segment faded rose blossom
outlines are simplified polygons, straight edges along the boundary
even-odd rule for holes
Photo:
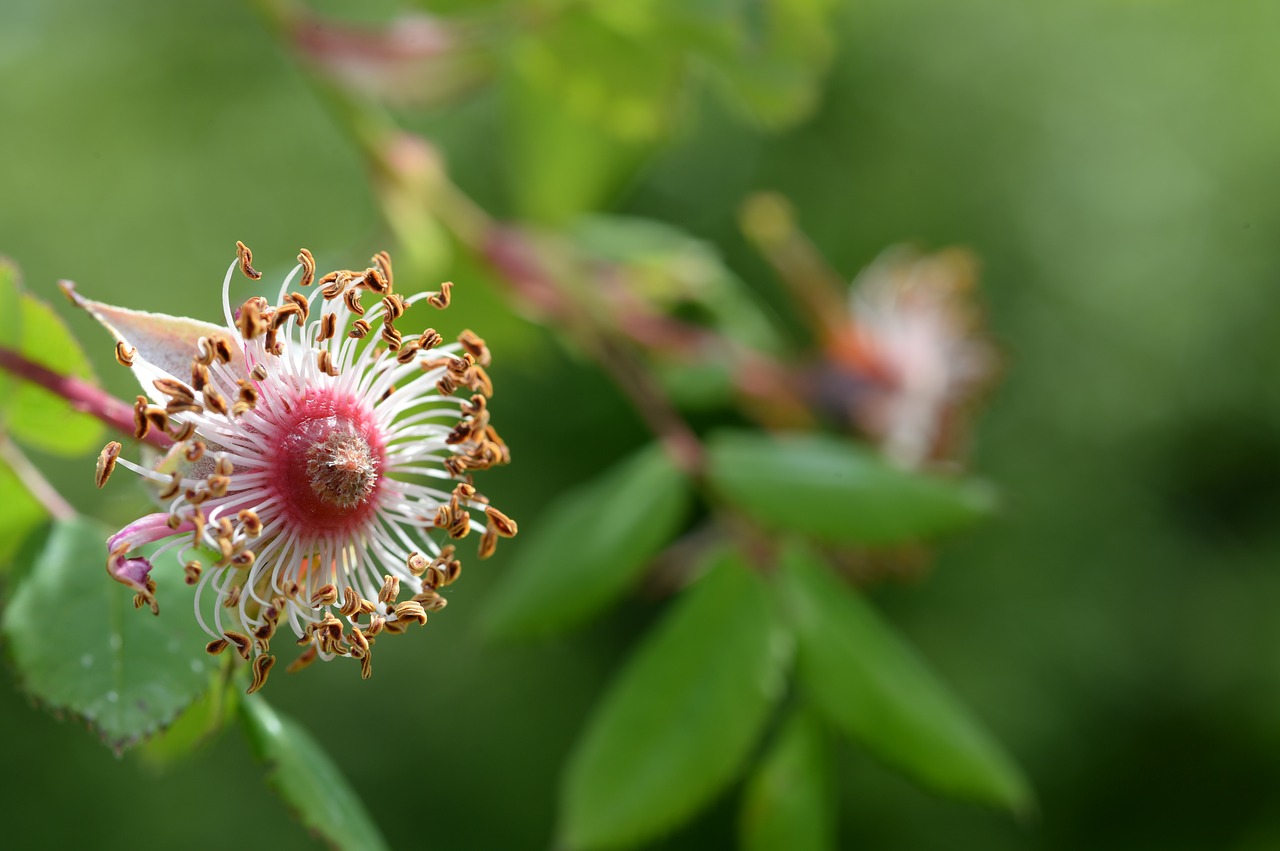
[[[277,627],[285,622],[305,649],[291,668],[342,655],[360,660],[362,676],[369,677],[371,645],[379,634],[401,632],[446,605],[439,591],[457,579],[461,568],[454,546],[431,538],[435,529],[448,541],[479,532],[479,557],[491,555],[499,538],[515,535],[517,525],[475,492],[470,473],[509,461],[509,452],[489,422],[489,349],[469,330],[447,345],[433,328],[407,339],[395,323],[417,302],[447,308],[452,284],[407,298],[394,293],[390,258],[381,252],[364,271],[341,270],[316,278],[314,260],[305,248],[274,303],[254,296],[233,311],[230,292],[236,268],[257,279],[248,249],[240,245],[222,285],[225,326],[110,306],[67,292],[113,333],[118,361],[131,368],[146,392],[135,403],[136,438],[173,445],[154,468],[120,458],[120,443],[109,443],[98,460],[97,483],[102,487],[118,464],[155,483],[164,510],[129,524],[108,541],[107,573],[136,592],[135,603],[159,612],[152,563],[162,554],[176,549],[188,583],[196,585],[195,616],[212,639],[206,650],[217,655],[230,646],[253,665],[252,692],[262,686],[276,658],[269,652]],[[164,541],[149,559],[137,554],[141,546]]]
[[[970,253],[956,248],[927,256],[902,248],[889,250],[858,276],[849,293],[849,320],[828,344],[828,366],[818,384],[821,398],[829,406],[838,407],[895,460],[911,467],[948,457],[963,411],[994,375],[998,357],[982,329],[980,313],[972,297],[976,282],[976,264]]]

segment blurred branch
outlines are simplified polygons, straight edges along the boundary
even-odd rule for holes
[[[59,521],[68,521],[74,519],[77,515],[75,508],[70,505],[8,436],[0,432],[0,457],[11,469],[32,496],[43,506],[50,516]]]

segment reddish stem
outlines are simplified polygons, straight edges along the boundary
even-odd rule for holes
[[[97,418],[109,426],[129,436],[133,436],[135,427],[133,407],[89,383],[73,377],[57,373],[9,349],[0,348],[0,368],[36,384],[69,401],[74,408]],[[173,445],[172,439],[163,432],[151,428],[143,441],[159,449],[167,449]]]

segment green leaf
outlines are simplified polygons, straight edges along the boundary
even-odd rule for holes
[[[553,21],[511,44],[504,96],[508,129],[504,136],[510,146],[511,188],[520,215],[548,225],[562,222],[606,200],[639,165],[656,142],[666,134],[679,76],[677,57],[642,40],[631,38],[608,25],[588,8],[564,9]]]
[[[239,688],[231,686],[235,680],[226,666],[237,664],[229,653],[222,661],[223,668],[214,675],[210,686],[201,698],[187,707],[167,729],[143,743],[135,752],[145,761],[157,767],[165,767],[187,757],[219,733],[229,719],[233,717],[240,698]]]
[[[375,851],[388,847],[357,795],[321,746],[295,721],[279,714],[258,694],[241,701],[241,716],[249,739],[258,758],[271,765],[268,781],[297,814],[305,826],[317,832],[336,848]]]
[[[746,786],[740,821],[741,847],[746,851],[820,851],[836,848],[836,820],[834,779],[828,738],[820,723],[807,710],[793,712]]]
[[[0,384],[0,418],[9,433],[24,444],[54,454],[75,456],[99,447],[104,429],[98,420],[73,408],[66,400],[35,384],[5,375]],[[79,342],[50,306],[20,288],[16,266],[0,260],[0,296],[12,299],[6,303],[17,305],[17,311],[7,311],[6,319],[0,323],[0,344],[57,373],[95,382],[93,370]]]
[[[699,810],[734,779],[751,750],[780,691],[791,647],[789,638],[776,621],[764,581],[733,556],[724,556],[681,598],[627,664],[591,720],[570,760],[562,791],[562,832],[569,848],[607,848],[633,845],[673,828]]]
[[[565,496],[550,507],[518,551],[506,579],[489,602],[484,625],[490,636],[528,637],[551,634],[580,623],[622,596],[633,584],[652,558],[678,531],[690,503],[689,483],[683,473],[676,469],[659,446],[653,444],[585,486]]]
[[[722,432],[712,436],[708,446],[708,473],[711,485],[727,501],[769,528],[799,532],[830,543],[893,544],[961,529],[989,515],[996,505],[992,488],[974,480],[949,479],[901,470],[849,441],[821,435],[790,435],[777,438],[755,432]]]
[[[904,770],[924,784],[946,794],[1006,807],[1021,813],[1032,805],[1031,790],[1017,767],[999,745],[866,602],[807,551],[794,547],[784,555],[781,576],[782,596],[798,641],[798,676],[816,705],[832,722],[888,762]]]
[[[105,572],[107,529],[88,519],[57,522],[39,558],[18,584],[0,623],[21,682],[30,694],[51,709],[71,712],[86,719],[117,751],[164,728],[206,688],[215,663],[203,651],[205,639],[192,614],[193,589],[185,585],[174,561],[172,572],[156,567],[161,616],[133,608],[130,590],[109,579]]]
[[[0,513],[0,573],[8,568],[27,536],[37,528],[47,515],[42,505],[34,498],[8,465],[0,460],[0,503],[5,507]],[[0,435],[0,440],[6,439]]]

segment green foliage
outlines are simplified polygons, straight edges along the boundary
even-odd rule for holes
[[[96,447],[102,442],[103,426],[95,419],[74,409],[66,400],[30,382],[16,382],[8,375],[0,385],[0,421],[9,434],[23,443],[44,451],[61,455],[76,456]],[[17,305],[17,311],[6,311],[7,317],[0,324],[0,344],[59,374],[71,376],[92,382],[94,378],[92,367],[79,343],[59,316],[44,302],[20,288],[16,267],[7,262],[0,262],[0,297],[8,298],[7,304]]]
[[[586,485],[559,498],[522,541],[504,582],[488,603],[485,624],[490,635],[509,637],[547,635],[582,622],[624,594],[653,557],[671,539],[683,521],[690,503],[689,482],[673,465],[660,446],[653,444]]]
[[[278,713],[258,694],[242,700],[240,714],[245,730],[258,757],[270,766],[268,780],[308,828],[318,833],[336,848],[375,851],[388,847],[356,794],[320,745],[295,721]]]
[[[169,727],[141,744],[135,752],[147,762],[158,767],[166,767],[190,755],[206,742],[218,734],[229,719],[233,717],[240,700],[240,693],[231,667],[239,664],[229,653],[223,657],[222,668],[214,673],[210,686],[202,696],[183,710]]]
[[[0,624],[20,680],[29,694],[52,709],[70,712],[87,720],[113,748],[122,749],[163,729],[206,688],[213,663],[203,652],[203,634],[191,615],[192,591],[179,577],[161,576],[157,581],[163,616],[133,608],[129,589],[108,579],[103,569],[109,532],[96,521],[78,519],[56,523],[44,548],[32,568],[17,585]]]
[[[0,461],[0,497],[3,501],[4,510],[0,512],[0,572],[8,569],[23,542],[46,516],[42,506],[28,491],[8,465]],[[0,440],[6,439],[0,435]]]
[[[624,668],[590,722],[570,760],[562,793],[562,834],[570,849],[633,846],[679,824],[707,803],[733,779],[751,749],[779,693],[790,654],[790,642],[777,623],[764,581],[733,555],[720,557],[706,576],[684,594]]]
[[[758,433],[720,432],[709,440],[708,473],[711,485],[725,500],[771,529],[803,533],[826,542],[877,545],[895,544],[962,529],[987,516],[996,505],[991,488],[977,481],[945,479],[901,470],[848,440],[816,435],[790,435],[777,438]]]
[[[1016,765],[919,658],[851,588],[837,580],[826,567],[805,549],[792,548],[784,555],[781,573],[782,598],[798,643],[798,676],[818,709],[838,727],[884,759],[907,772],[921,782],[947,794],[993,804],[1024,814],[1032,805],[1032,793]]]
[[[746,851],[822,851],[836,848],[836,822],[834,776],[829,739],[820,722],[803,708],[790,715],[747,784],[740,819],[741,846]]]

